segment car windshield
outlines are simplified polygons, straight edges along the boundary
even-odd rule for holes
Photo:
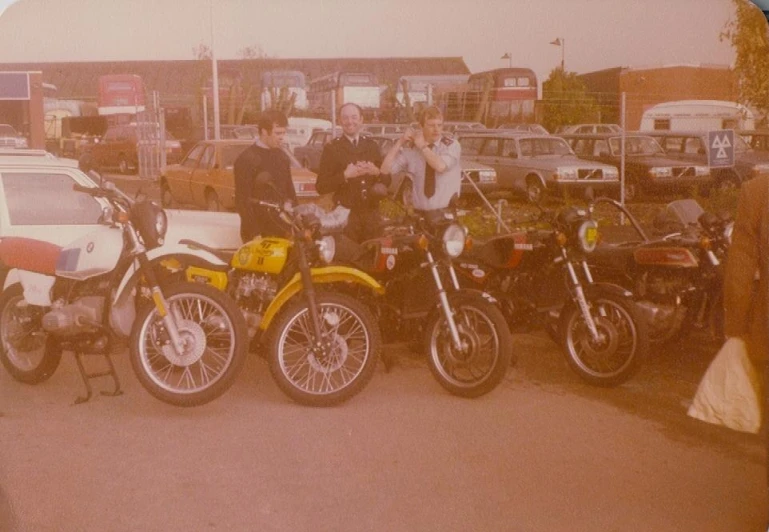
[[[566,141],[560,138],[550,137],[552,138],[523,138],[519,140],[520,152],[521,156],[560,156],[573,154],[573,153]]]
[[[631,156],[664,155],[664,151],[657,141],[651,137],[645,136],[625,136],[626,141],[625,155]],[[620,137],[610,138],[610,145],[613,156],[620,156],[621,141]]]
[[[221,160],[222,168],[232,168],[235,160],[245,149],[249,147],[249,144],[240,144],[236,145],[226,145],[222,147]]]
[[[17,134],[15,130],[12,126],[5,124],[0,124],[0,136],[5,137],[13,137],[17,136]]]

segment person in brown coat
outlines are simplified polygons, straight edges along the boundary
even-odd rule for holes
[[[761,176],[742,183],[732,239],[727,258],[724,279],[724,305],[725,317],[724,330],[726,337],[740,337],[745,340],[750,358],[757,372],[761,376],[763,397],[763,434],[768,444],[769,394],[766,393],[769,369],[767,362],[769,350],[769,176]],[[767,466],[767,488],[769,488],[769,461]]]
[[[727,258],[724,279],[724,301],[725,317],[724,330],[726,337],[740,337],[745,340],[750,358],[759,374],[763,374],[766,370],[769,347],[769,176],[761,176],[742,183],[732,239]],[[756,273],[760,281],[756,283]]]

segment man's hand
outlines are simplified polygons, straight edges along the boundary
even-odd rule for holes
[[[414,133],[413,141],[416,148],[420,150],[426,147],[428,143],[424,140],[424,135],[421,129]]]
[[[363,175],[378,176],[380,173],[380,169],[373,163],[369,161],[363,161],[356,163],[360,173],[359,175]]]
[[[343,174],[346,179],[350,179],[358,177],[361,175],[361,170],[357,164],[351,163],[345,169]]]

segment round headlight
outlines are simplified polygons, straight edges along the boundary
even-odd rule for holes
[[[160,240],[164,239],[167,231],[168,226],[167,215],[163,210],[159,210],[156,214],[155,221],[155,229],[157,233],[159,241]]]
[[[580,246],[584,252],[591,252],[596,248],[598,239],[598,224],[593,220],[588,220],[581,224],[578,230],[578,239]]]
[[[316,241],[317,246],[319,255],[321,260],[325,263],[330,263],[333,259],[335,255],[335,239],[331,236],[325,236],[320,240]]]
[[[464,228],[458,224],[450,224],[445,230],[442,237],[444,251],[449,257],[454,258],[459,257],[463,252],[467,235]]]

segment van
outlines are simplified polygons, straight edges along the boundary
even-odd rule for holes
[[[643,113],[639,131],[707,131],[727,129],[754,129],[754,115],[748,108],[735,102],[715,100],[683,100],[662,103],[649,108]]]

